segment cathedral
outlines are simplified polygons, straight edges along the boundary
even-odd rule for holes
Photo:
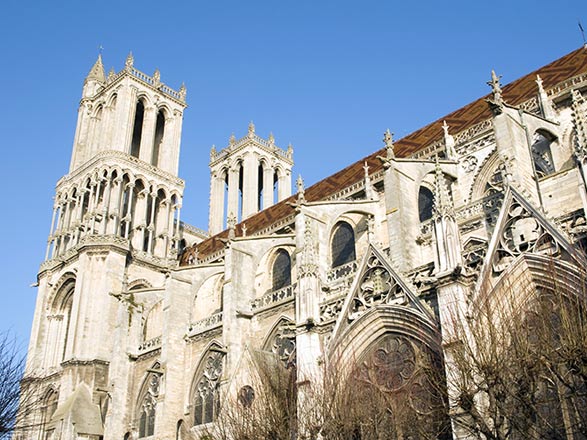
[[[185,181],[177,175],[186,87],[175,90],[161,82],[158,70],[151,76],[137,69],[130,54],[120,72],[105,73],[100,55],[84,80],[69,170],[57,183],[46,253],[38,273],[38,292],[23,386],[37,389],[41,404],[23,416],[27,428],[16,432],[13,438],[43,440],[198,439],[217,422],[232,395],[250,405],[257,386],[251,378],[257,352],[294,371],[299,389],[319,376],[320,365],[352,362],[378,370],[374,376],[394,392],[417,380],[416,359],[432,352],[445,378],[450,378],[455,312],[510,294],[513,277],[524,273],[538,284],[555,264],[559,273],[582,273],[587,229],[587,47],[583,47],[505,86],[494,71],[489,78],[487,95],[396,141],[389,130],[383,134],[383,148],[311,186],[298,177],[292,184],[293,148],[259,136],[253,123],[224,147],[210,152],[209,225],[204,231],[180,219]],[[471,439],[458,423],[458,402],[447,387],[448,431],[431,438]],[[396,434],[388,438],[426,438]],[[312,438],[329,438],[324,431]]]

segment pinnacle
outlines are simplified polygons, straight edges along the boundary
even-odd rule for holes
[[[93,80],[101,82],[105,82],[105,77],[104,66],[103,66],[101,54],[99,54],[97,59],[86,77],[86,81]]]

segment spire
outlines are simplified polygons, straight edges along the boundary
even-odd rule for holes
[[[437,156],[436,155],[435,172],[435,183],[434,206],[434,213],[435,217],[442,217],[447,216],[454,217],[454,207],[452,203],[448,188],[446,184],[446,180],[443,173]]]
[[[185,102],[187,93],[187,89],[185,85],[186,84],[182,82],[182,86],[181,84],[179,91],[179,94],[181,101]]]
[[[551,120],[554,120],[556,116],[550,100],[547,95],[543,86],[543,82],[540,76],[538,74],[535,79],[538,89],[538,96],[541,110],[544,117]]]
[[[367,161],[365,161],[363,166],[364,172],[364,181],[366,197],[367,199],[372,200],[374,199],[374,193],[375,193],[369,174],[369,167]]]
[[[455,149],[455,141],[452,135],[449,134],[449,127],[445,120],[443,122],[443,126],[442,126],[444,134],[445,150],[447,159],[452,160],[459,160]]]
[[[587,115],[585,109],[585,101],[580,92],[576,90],[571,90],[572,102],[572,120],[576,133],[575,146],[574,144],[575,154],[579,160],[583,160],[587,155]]]
[[[161,77],[160,72],[158,68],[156,68],[154,72],[153,77],[154,86],[157,87],[159,86],[161,81]]]
[[[289,143],[286,152],[286,157],[291,160],[293,157],[293,147],[291,143]]]
[[[249,138],[252,138],[254,136],[255,132],[255,126],[252,120],[249,124],[248,129],[248,134]]]
[[[215,145],[212,145],[210,152],[210,160],[211,162],[215,160],[217,156],[217,151]]]
[[[233,147],[236,143],[236,138],[234,134],[235,133],[232,133],[229,139],[229,147]]]
[[[268,140],[268,142],[270,146],[274,146],[275,144],[275,140],[274,136],[272,132],[270,132]]]
[[[92,80],[97,81],[103,83],[105,82],[105,73],[103,64],[101,54],[99,54],[97,59],[93,66],[86,77],[86,81],[90,81]]]

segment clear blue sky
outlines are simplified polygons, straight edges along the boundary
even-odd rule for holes
[[[3,0],[0,15],[1,96],[0,117],[2,156],[0,175],[3,190],[3,214],[0,218],[1,247],[0,331],[10,328],[23,340],[28,340],[37,289],[30,288],[44,255],[56,181],[67,172],[83,80],[102,46],[105,66],[121,70],[128,51],[133,50],[136,68],[150,74],[159,67],[163,82],[178,89],[183,80],[187,84],[189,105],[184,118],[180,174],[186,181],[182,220],[207,229],[209,177],[207,165],[211,144],[224,148],[231,133],[243,137],[250,119],[255,122],[258,133],[266,138],[271,130],[279,146],[294,145],[294,177],[301,173],[308,186],[381,147],[382,132],[389,127],[399,138],[487,93],[490,69],[496,69],[505,84],[579,47],[582,43],[577,23],[580,19],[587,30],[587,4],[584,0],[551,2],[543,0],[402,2],[389,0],[335,1],[190,1],[182,2],[122,1],[112,2]]]

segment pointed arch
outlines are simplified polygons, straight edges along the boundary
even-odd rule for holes
[[[159,394],[160,380],[163,373],[159,362],[158,361],[153,364],[151,368],[147,370],[141,386],[136,405],[135,417],[138,428],[138,438],[142,438],[151,436],[155,433],[156,411]]]
[[[297,353],[296,348],[295,325],[294,321],[290,318],[283,315],[277,319],[266,336],[262,345],[263,351],[273,353],[286,367],[295,366]]]
[[[224,368],[224,359],[226,351],[218,342],[212,341],[203,353],[197,366],[190,392],[190,399],[193,416],[193,426],[197,426],[213,422],[216,418],[219,412],[220,406],[220,381],[222,377]]]
[[[340,221],[334,226],[331,241],[331,267],[337,267],[346,264],[355,260],[356,259],[355,244],[355,235],[353,227],[347,221]]]
[[[274,255],[271,268],[272,291],[277,291],[287,286],[291,285],[291,272],[292,268],[291,257],[288,251],[282,248],[279,248]]]

